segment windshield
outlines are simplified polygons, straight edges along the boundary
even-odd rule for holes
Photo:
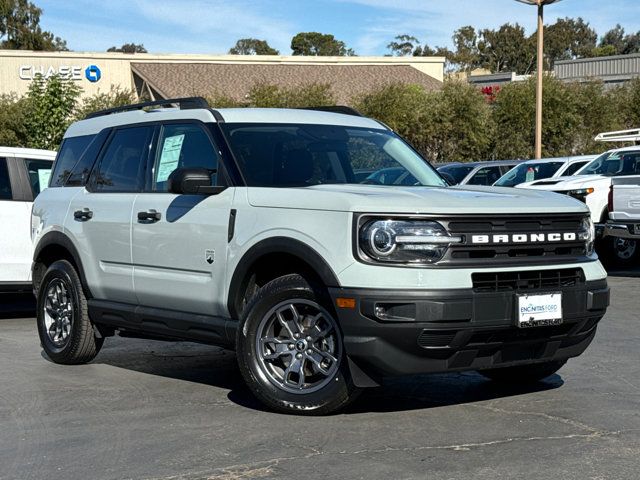
[[[456,184],[458,184],[463,181],[466,176],[475,168],[475,165],[448,165],[450,166],[439,167],[438,171],[449,175],[455,180]]]
[[[555,173],[565,162],[532,163],[530,162],[526,162],[518,165],[510,170],[493,184],[496,186],[512,187],[519,184],[552,177]]]
[[[590,163],[577,172],[576,175],[593,175],[595,174],[609,176],[623,176],[640,174],[640,150],[637,151],[607,152],[598,157]]]
[[[442,187],[448,185],[431,166],[400,138],[391,131],[328,125],[288,124],[281,125],[265,124],[223,124],[222,127],[248,186],[263,187],[296,187],[326,184],[362,184]]]

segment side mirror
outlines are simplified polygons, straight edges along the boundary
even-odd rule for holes
[[[446,181],[450,186],[453,186],[457,184],[456,180],[455,179],[451,174],[444,172],[438,172]]]
[[[219,194],[228,187],[216,186],[212,186],[211,176],[217,171],[204,168],[180,168],[173,171],[168,178],[168,188],[169,192],[177,194],[200,195],[212,195]]]

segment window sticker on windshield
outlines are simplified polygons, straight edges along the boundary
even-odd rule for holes
[[[166,137],[163,144],[161,155],[157,169],[156,176],[156,182],[163,182],[167,180],[169,176],[177,167],[185,135],[181,134],[176,136]]]
[[[50,178],[51,176],[51,169],[39,169],[38,172],[38,179],[39,183],[40,191],[42,191],[48,187]]]

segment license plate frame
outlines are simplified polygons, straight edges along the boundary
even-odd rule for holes
[[[516,316],[515,323],[518,328],[528,328],[560,325],[564,322],[562,308],[562,292],[554,291],[556,292],[550,292],[530,294],[518,294],[516,297]]]

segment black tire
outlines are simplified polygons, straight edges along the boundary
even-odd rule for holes
[[[65,260],[61,260],[53,263],[47,270],[42,280],[37,297],[37,326],[42,347],[49,358],[55,363],[71,365],[88,363],[95,358],[102,346],[104,338],[95,336],[94,330],[88,315],[87,301],[78,275],[72,264]],[[65,290],[64,296],[71,302],[66,311],[70,312],[66,330],[68,333],[65,339],[60,338],[57,343],[50,333],[55,329],[55,318],[60,318],[60,314],[50,315],[46,311],[51,311],[52,305],[50,293],[55,297],[55,290],[59,287]]]
[[[612,237],[606,237],[597,244],[597,250],[598,254],[601,259],[603,264],[608,267],[627,267],[637,265],[640,261],[640,244],[637,240]]]
[[[490,369],[478,371],[480,374],[494,381],[502,383],[522,384],[533,383],[540,381],[552,375],[565,365],[568,360],[554,361],[536,364]]]
[[[254,395],[269,408],[280,412],[303,415],[322,415],[334,412],[342,408],[355,398],[359,390],[352,383],[342,345],[342,336],[327,294],[323,288],[311,286],[301,275],[291,274],[276,279],[263,286],[249,302],[243,313],[238,330],[236,350],[240,370],[246,383]],[[338,360],[326,373],[333,372],[322,379],[314,389],[309,387],[310,392],[304,392],[302,388],[298,392],[286,391],[289,378],[285,373],[283,382],[278,386],[270,363],[263,359],[263,354],[260,350],[259,332],[270,318],[276,318],[278,305],[284,310],[289,301],[301,308],[305,306],[305,302],[320,306],[326,314],[331,315],[335,326],[331,338],[334,346],[339,349],[340,354]],[[290,352],[282,353],[282,357],[273,361],[293,362],[295,350],[289,343]],[[305,356],[300,362],[302,371],[306,368],[317,370]],[[271,319],[271,325],[282,326]],[[303,349],[301,355],[312,351]],[[302,315],[296,318],[311,318]]]

